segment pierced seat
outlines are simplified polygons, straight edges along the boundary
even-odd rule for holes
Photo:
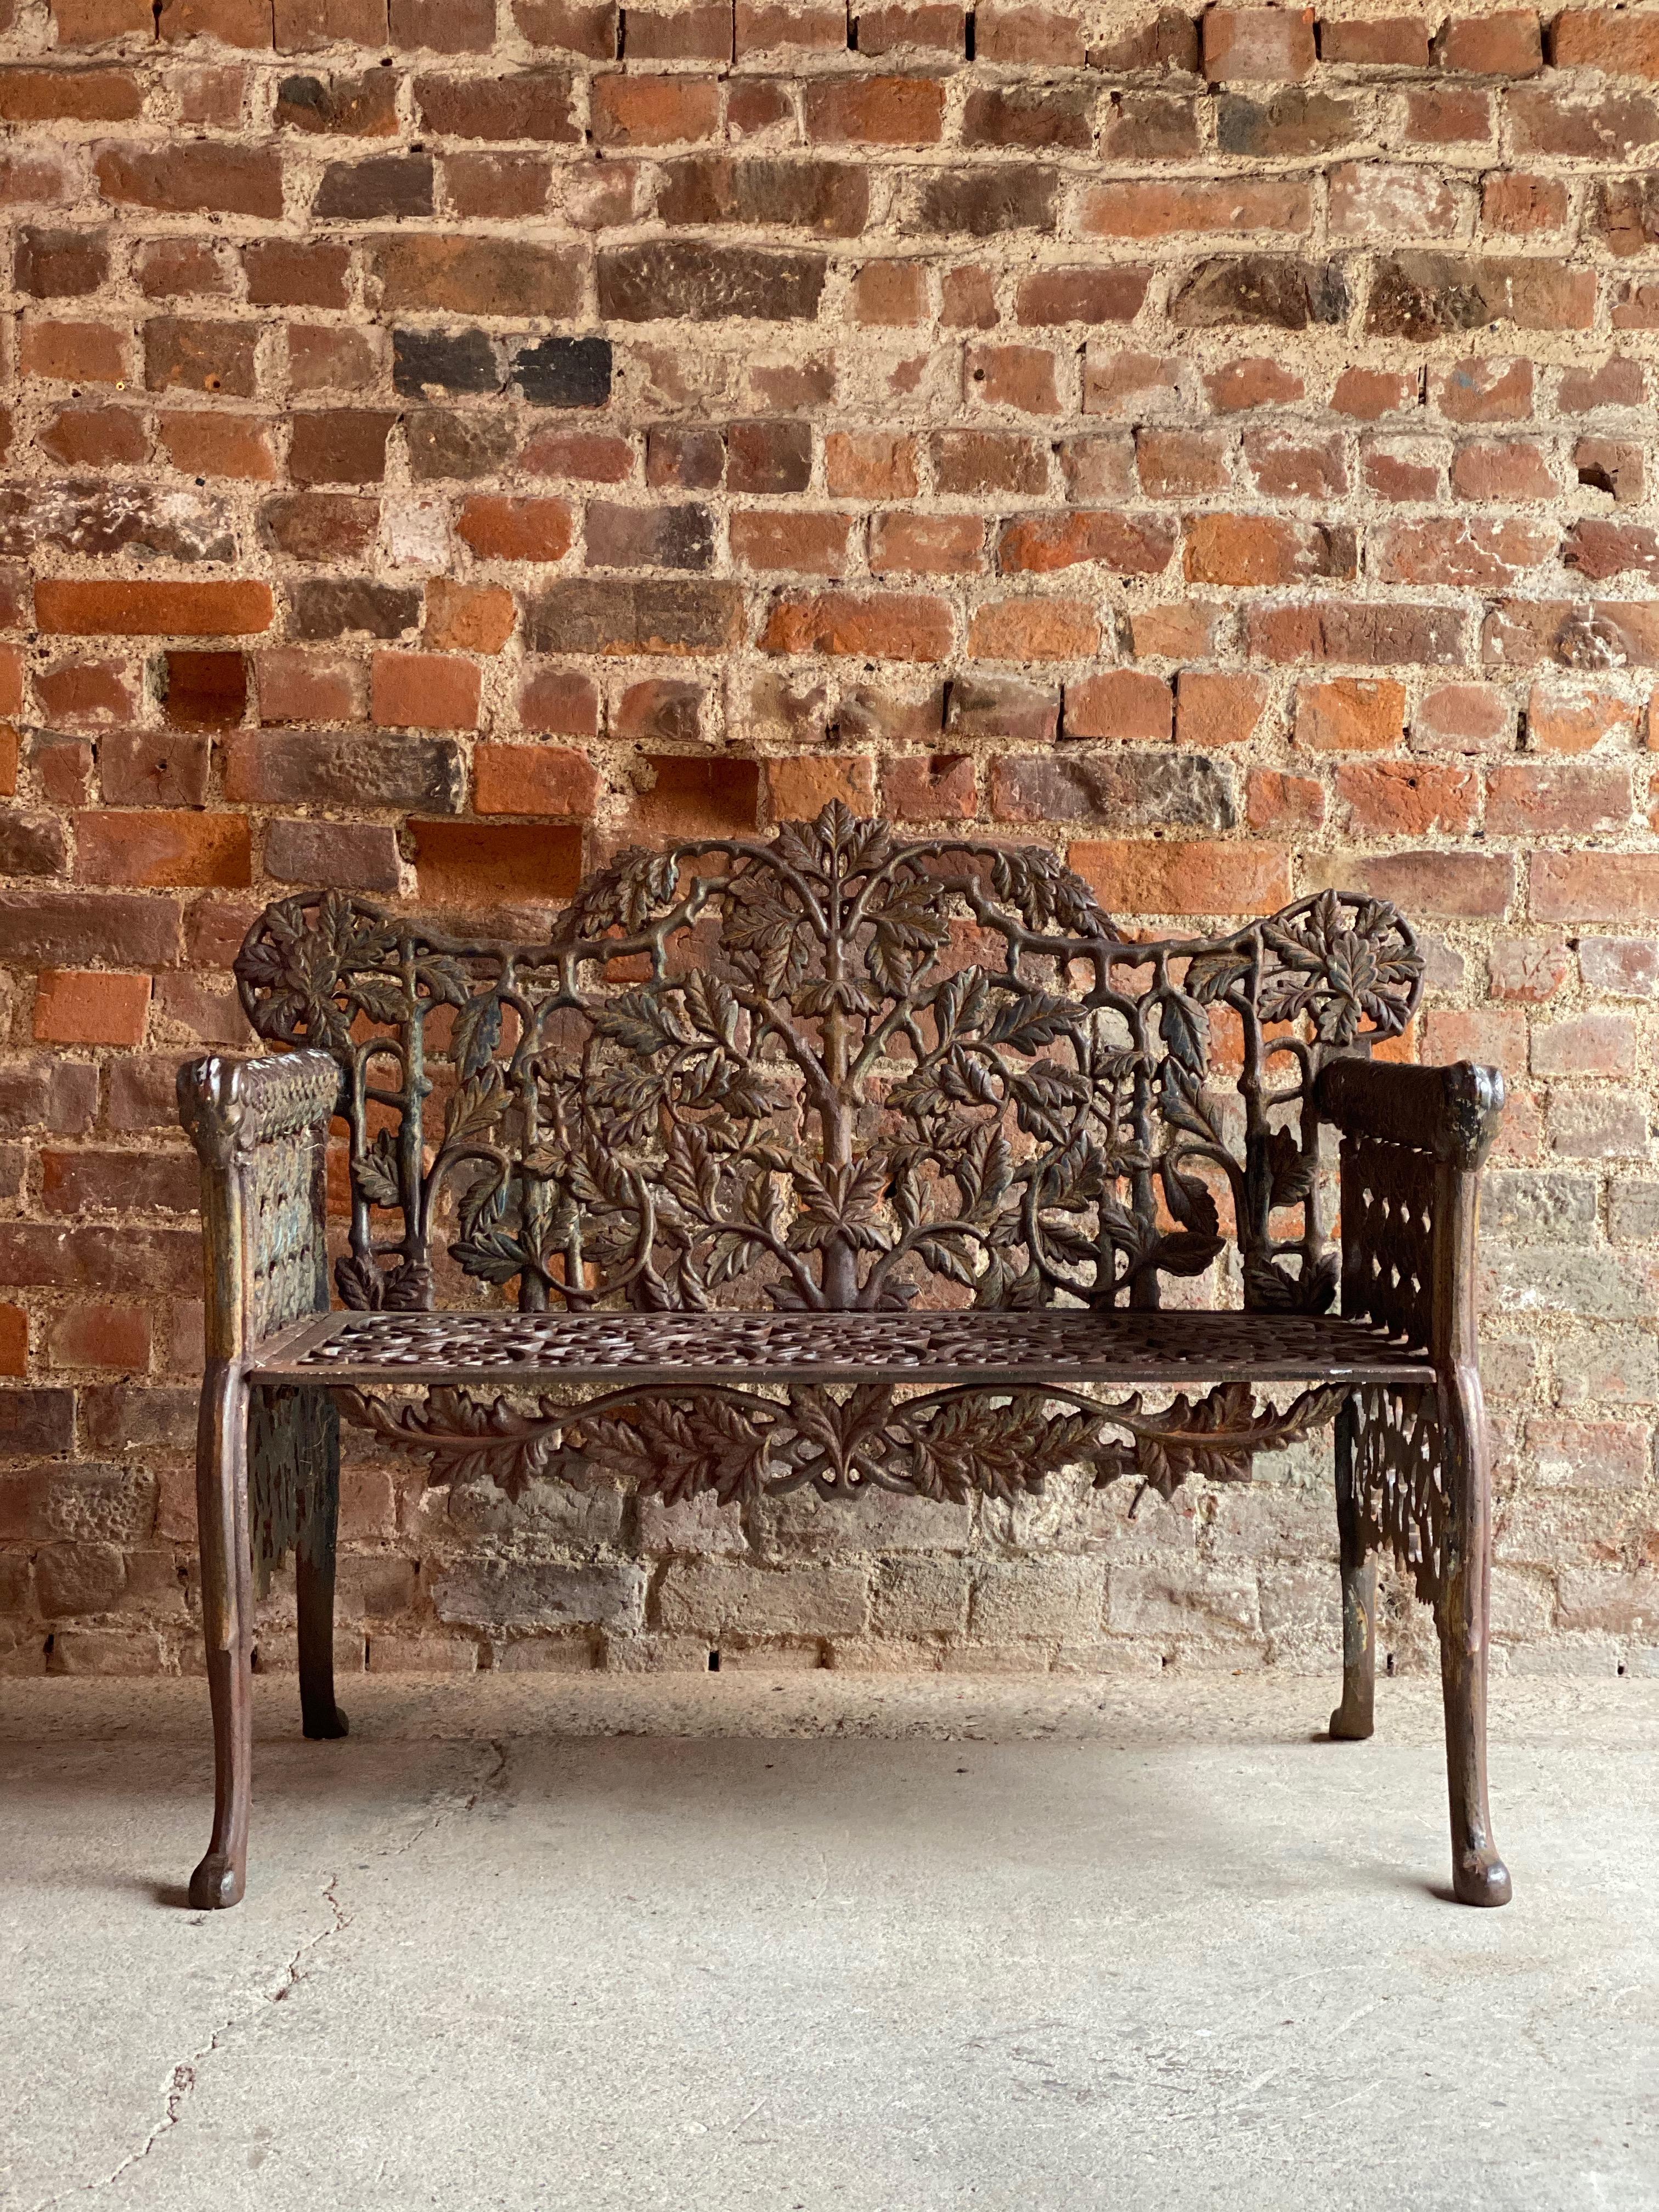
[[[958,1382],[969,1372],[981,1388],[1028,1389],[1048,1382],[1180,1387],[1236,1380],[1396,1384],[1435,1380],[1430,1357],[1365,1323],[1328,1316],[1121,1311],[934,1311],[915,1313],[521,1313],[497,1310],[464,1313],[339,1313],[313,1317],[265,1341],[250,1361],[250,1376],[269,1382],[446,1382],[629,1384],[696,1389],[702,1376],[749,1382]]]

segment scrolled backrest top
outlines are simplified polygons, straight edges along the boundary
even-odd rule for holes
[[[903,837],[837,805],[766,840],[699,840],[622,854],[589,877],[543,941],[464,940],[338,893],[309,892],[273,904],[250,933],[236,966],[245,1007],[261,1036],[331,1052],[343,1070],[354,1177],[351,1248],[336,1274],[349,1304],[427,1306],[445,1257],[477,1282],[519,1285],[520,1304],[698,1308],[719,1302],[866,1310],[921,1304],[1156,1305],[1164,1279],[1202,1273],[1236,1235],[1247,1304],[1318,1309],[1335,1285],[1314,1191],[1318,1158],[1310,1088],[1325,1056],[1403,1030],[1420,991],[1421,964],[1408,926],[1385,903],[1328,891],[1215,939],[1131,939],[1048,847]],[[1243,1118],[1216,1091],[1215,1009],[1234,1020]],[[1298,1236],[1274,1236],[1285,1208],[1302,1210]]]

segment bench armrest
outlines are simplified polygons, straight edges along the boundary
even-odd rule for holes
[[[237,1060],[220,1055],[186,1062],[179,1072],[179,1118],[201,1160],[209,1358],[237,1361],[278,1328],[330,1306],[325,1245],[325,1151],[329,1119],[339,1108],[342,1075],[332,1057],[317,1051]]]
[[[1316,1109],[1341,1131],[1340,1206],[1343,1316],[1372,1322],[1429,1351],[1442,1368],[1473,1367],[1477,1356],[1474,1281],[1480,1170],[1501,1121],[1505,1088],[1498,1070],[1468,1062],[1431,1067],[1340,1057],[1328,1063],[1315,1085]]]
[[[1477,1170],[1494,1139],[1506,1100],[1504,1079],[1498,1069],[1465,1061],[1439,1067],[1384,1062],[1340,1055],[1328,1062],[1316,1081],[1314,1103],[1320,1115],[1346,1133],[1424,1152],[1467,1171]]]

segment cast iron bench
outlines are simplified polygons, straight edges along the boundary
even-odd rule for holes
[[[934,837],[907,842],[837,805],[764,842],[704,839],[623,855],[591,877],[543,942],[467,941],[327,890],[272,904],[238,957],[242,1004],[274,1056],[193,1060],[180,1071],[181,1115],[203,1160],[209,1335],[198,1456],[203,1600],[217,1774],[214,1831],[189,1893],[201,1908],[241,1898],[248,1826],[252,1583],[295,1552],[303,1729],[343,1735],[331,1673],[339,1416],[429,1460],[433,1477],[629,1484],[665,1498],[755,1498],[810,1486],[828,1500],[878,1489],[938,1499],[1028,1496],[1065,1466],[1170,1492],[1188,1476],[1245,1480],[1253,1457],[1334,1420],[1345,1654],[1335,1737],[1372,1733],[1376,1549],[1391,1548],[1435,1614],[1442,1648],[1455,1893],[1468,1904],[1503,1904],[1511,1887],[1491,1835],[1485,1741],[1491,1458],[1477,1364],[1473,1275],[1479,1171],[1504,1104],[1496,1073],[1372,1061],[1370,1046],[1407,1028],[1422,986],[1412,930],[1386,902],[1329,891],[1206,941],[1127,939],[1049,850]],[[331,1118],[349,1133],[352,1211],[331,1311],[324,1164]],[[1165,1285],[1205,1276],[1214,1264],[1237,1311],[1166,1309]],[[1321,1124],[1340,1131],[1340,1249],[1332,1249]],[[1218,1042],[1237,1063],[1236,1097],[1213,1088]],[[517,1310],[458,1293],[518,1282]]]

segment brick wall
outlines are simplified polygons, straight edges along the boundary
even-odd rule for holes
[[[1653,1480],[1659,1184],[1651,1148],[1659,845],[1650,813],[1649,694],[1659,653],[1654,398],[1659,371],[1659,10],[1176,9],[693,0],[0,0],[5,472],[0,512],[0,1667],[81,1670],[191,1664],[191,1375],[200,1334],[192,1170],[172,1120],[172,1070],[192,1047],[246,1042],[227,964],[265,898],[319,878],[395,900],[535,910],[618,841],[760,825],[839,795],[916,823],[974,821],[1055,840],[1122,915],[1231,918],[1331,880],[1395,896],[1430,927],[1432,992],[1418,1049],[1501,1063],[1516,1096],[1487,1208],[1488,1370],[1504,1442],[1497,1608],[1504,1664],[1634,1671],[1659,1666],[1659,1500]],[[361,1456],[347,1471],[342,1639],[351,1664],[701,1662],[708,1643],[856,1663],[1328,1663],[1335,1644],[1332,1517],[1319,1454],[1286,1480],[1126,1516],[1127,1495],[1018,1513],[641,1510],[607,1497],[432,1492]],[[1389,1641],[1418,1660],[1425,1632],[1395,1601]],[[284,1663],[281,1588],[261,1657]]]

